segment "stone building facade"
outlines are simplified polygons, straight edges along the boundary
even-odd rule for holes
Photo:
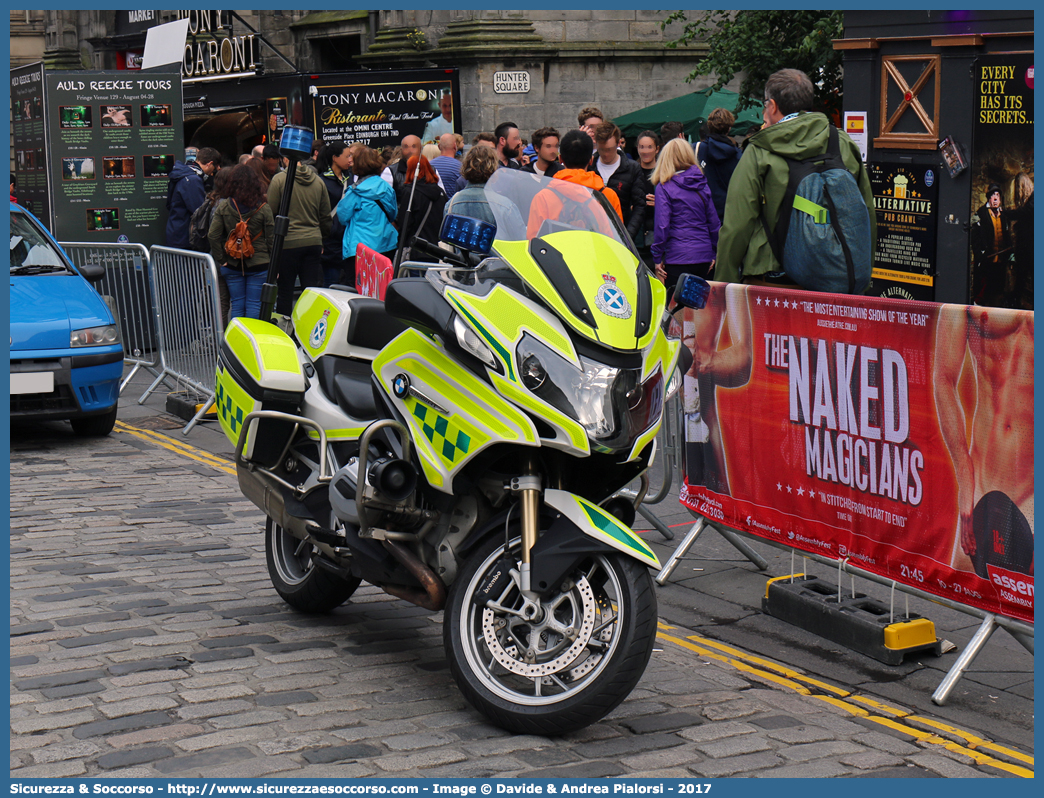
[[[703,46],[674,49],[665,46],[682,31],[678,23],[663,30],[660,23],[671,13],[665,10],[540,10],[526,11],[438,10],[398,10],[374,12],[344,12],[306,13],[287,25],[282,40],[286,49],[293,51],[301,71],[351,68],[456,67],[460,69],[463,124],[466,138],[480,131],[491,131],[502,120],[516,121],[524,136],[547,124],[564,130],[576,126],[576,114],[585,105],[595,105],[611,118],[712,84],[712,79],[684,83],[697,58],[706,50]],[[524,72],[528,76],[529,92],[499,93],[495,81],[496,72]],[[331,62],[330,53],[351,53],[352,65]],[[261,12],[262,22],[277,12]]]
[[[348,70],[454,66],[460,70],[463,125],[466,138],[508,119],[517,123],[525,136],[541,126],[574,127],[580,107],[595,105],[612,117],[710,85],[708,78],[686,84],[684,80],[705,48],[701,45],[672,49],[665,45],[682,31],[680,24],[661,29],[668,10],[584,10],[484,11],[480,10],[302,11],[237,11],[236,30],[249,26],[259,33],[265,74],[292,72],[310,73]],[[43,57],[48,69],[115,69],[118,49],[144,45],[144,33],[135,38],[117,35],[114,11],[63,10],[36,12],[11,12],[12,20],[34,14],[45,43]],[[528,92],[498,93],[494,77],[497,72],[525,72],[528,78]],[[158,23],[175,19],[175,11],[157,11]]]

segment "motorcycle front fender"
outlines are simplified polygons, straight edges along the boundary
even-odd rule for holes
[[[544,492],[543,499],[544,503],[555,510],[586,537],[627,555],[657,570],[662,568],[655,554],[649,546],[627,526],[600,507],[568,491],[549,489]],[[554,536],[550,532],[542,537],[537,546],[546,538],[553,542]]]

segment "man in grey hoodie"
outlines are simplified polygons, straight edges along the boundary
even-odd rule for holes
[[[302,288],[323,286],[321,260],[323,239],[328,235],[332,225],[330,199],[327,189],[315,171],[298,162],[288,215],[289,224],[278,266],[276,313],[289,317],[293,308],[295,284],[299,277]],[[287,171],[281,171],[274,176],[268,189],[267,200],[274,213],[278,214],[282,194],[287,178]]]

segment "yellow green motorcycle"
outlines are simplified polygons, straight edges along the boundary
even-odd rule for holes
[[[363,580],[426,609],[444,612],[444,644],[454,677],[466,698],[493,723],[519,733],[561,734],[596,722],[623,701],[640,679],[655,643],[657,608],[649,568],[661,567],[649,545],[631,530],[668,396],[680,385],[680,340],[669,332],[665,289],[640,262],[624,227],[601,194],[568,182],[503,168],[465,205],[470,216],[447,215],[440,245],[414,239],[410,252],[433,259],[432,263],[405,262],[404,270],[422,275],[392,280],[383,302],[340,287],[305,290],[294,307],[292,336],[266,321],[238,318],[228,326],[221,350],[216,385],[220,425],[234,445],[240,490],[266,514],[266,555],[271,580],[280,597],[301,612],[328,612],[348,599]],[[633,481],[640,489],[619,495]]]

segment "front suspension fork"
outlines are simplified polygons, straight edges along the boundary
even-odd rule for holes
[[[521,495],[522,518],[521,587],[523,595],[532,600],[537,599],[531,588],[531,552],[537,541],[539,534],[540,500],[542,489],[542,480],[537,470],[534,457],[529,457],[522,476],[513,478],[511,482],[511,490]]]

